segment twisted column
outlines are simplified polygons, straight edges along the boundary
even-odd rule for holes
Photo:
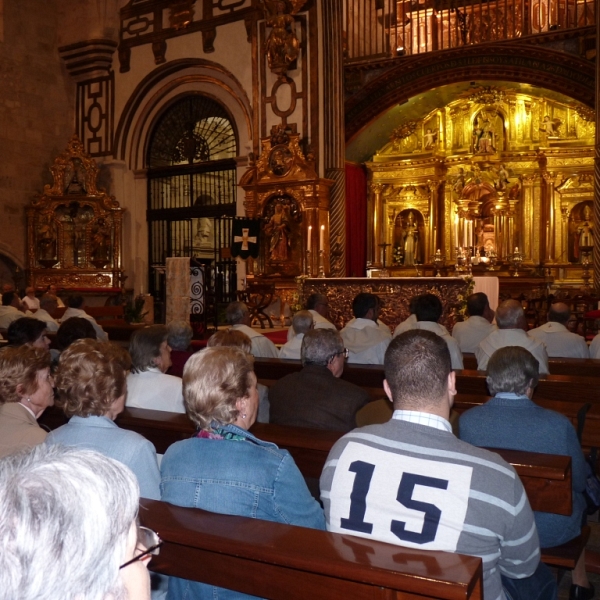
[[[593,266],[593,279],[592,286],[597,292],[600,291],[600,112],[600,77],[597,72],[596,76],[595,111],[596,116],[595,139],[594,166],[594,225],[593,229],[594,249],[592,254]],[[600,50],[600,36],[596,35],[596,45],[597,57]],[[600,27],[600,11],[596,9],[596,27]]]
[[[334,181],[330,194],[330,240],[340,244],[341,255],[332,267],[331,277],[343,277],[346,273],[346,214],[345,191],[345,153],[343,75],[342,29],[343,7],[342,0],[328,0],[322,4],[323,68],[323,87],[324,159],[325,177]]]

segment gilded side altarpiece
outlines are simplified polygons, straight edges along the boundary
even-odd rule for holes
[[[473,264],[488,267],[491,255],[501,276],[510,272],[516,255],[520,255],[521,270],[553,277],[558,284],[580,283],[585,252],[580,249],[593,246],[593,148],[595,132],[595,116],[592,110],[576,101],[564,102],[543,95],[525,94],[520,89],[503,86],[472,87],[447,104],[416,119],[401,123],[390,135],[389,142],[368,161],[370,214],[368,259],[373,267],[387,267],[393,275],[412,275],[433,264],[436,252],[444,257],[447,265],[454,265],[458,255],[470,256]]]
[[[329,194],[333,181],[319,177],[315,170],[314,160],[310,153],[305,154],[299,146],[299,135],[293,126],[274,126],[270,137],[261,140],[261,154],[255,161],[253,157],[239,184],[245,191],[245,205],[246,216],[260,220],[260,255],[254,265],[249,258],[248,274],[277,279],[292,278],[307,272],[316,274],[321,266],[325,274],[329,274]]]
[[[122,240],[122,209],[114,198],[97,187],[98,167],[95,161],[85,153],[80,139],[75,135],[70,140],[65,151],[56,158],[50,169],[53,176],[53,184],[44,186],[43,194],[36,196],[27,210],[28,278],[29,285],[45,290],[47,286],[52,284],[65,290],[112,292],[120,292],[123,275],[121,264]]]

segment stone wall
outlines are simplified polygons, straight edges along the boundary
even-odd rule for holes
[[[19,2],[4,2],[4,39],[0,45],[0,255],[4,254],[21,267],[25,267],[26,253],[25,207],[36,193],[41,192],[44,184],[51,182],[49,167],[58,153],[63,151],[74,130],[74,85],[61,62],[57,51],[59,19],[56,0],[19,0]]]

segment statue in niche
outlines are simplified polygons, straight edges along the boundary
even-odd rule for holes
[[[549,115],[545,115],[542,124],[540,131],[546,133],[547,137],[554,138],[558,138],[560,135],[560,128],[562,124],[561,119],[557,118],[552,119]]]
[[[495,133],[488,119],[483,123],[483,127],[476,127],[477,138],[476,152],[480,154],[491,154],[495,152]]]
[[[464,170],[461,166],[455,180],[453,184],[453,191],[456,192],[457,196],[460,198],[462,195],[463,188],[465,187],[465,177]]]
[[[402,264],[405,266],[413,266],[421,261],[419,244],[420,238],[419,229],[413,211],[409,211],[405,225],[401,230],[401,240],[403,251],[403,257]],[[399,223],[402,223],[401,218]]]
[[[270,236],[269,253],[269,260],[277,262],[282,262],[288,260],[291,243],[290,240],[291,227],[290,229],[290,220],[287,211],[281,202],[276,203],[274,212],[264,229],[266,234]]]
[[[429,128],[428,128],[426,133],[424,135],[424,148],[427,149],[431,149],[435,147],[435,143],[437,138],[437,132],[431,130],[433,129]]]
[[[37,230],[38,261],[55,261],[57,254],[57,243],[56,234],[51,215],[48,214],[41,216]]]
[[[586,204],[583,209],[583,221],[577,228],[575,237],[574,256],[580,263],[583,258],[583,253],[580,248],[588,248],[593,246],[593,229],[592,212],[590,206]]]
[[[111,228],[109,224],[107,224],[104,218],[99,218],[92,228],[91,234],[91,254],[92,262],[97,266],[102,262],[102,266],[110,261],[111,235]]]
[[[593,235],[594,226],[593,217],[592,202],[581,202],[572,208],[568,222],[568,261],[571,263],[582,263],[584,256],[583,248],[590,248],[594,246]]]

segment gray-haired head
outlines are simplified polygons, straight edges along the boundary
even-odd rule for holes
[[[167,327],[168,333],[167,341],[172,350],[181,351],[187,351],[193,336],[193,331],[189,323],[182,320],[170,322]]]
[[[313,326],[313,318],[311,313],[307,310],[297,311],[292,320],[292,326],[296,334],[306,334]]]
[[[44,294],[40,300],[40,308],[47,311],[51,316],[58,306],[58,301],[57,297],[51,294]]]
[[[155,366],[155,360],[160,356],[161,348],[161,344],[167,340],[168,334],[168,328],[164,325],[155,325],[136,330],[132,335],[130,339],[129,350],[132,362],[132,372],[137,373],[145,371]]]
[[[500,304],[496,312],[496,321],[499,329],[520,329],[527,330],[527,325],[525,315],[522,306],[517,300],[509,299]]]
[[[551,305],[548,315],[548,321],[555,322],[566,325],[569,320],[570,316],[570,310],[568,305],[562,302],[558,302]]]
[[[513,346],[508,346],[499,349],[490,357],[487,368],[487,383],[490,394],[495,395],[499,393],[513,393],[525,396],[529,388],[535,388],[539,378],[539,361],[525,348]]]
[[[227,306],[226,313],[226,319],[228,324],[233,325],[239,324],[244,322],[244,320],[248,317],[249,313],[247,306],[242,302],[232,302]]]
[[[303,366],[312,365],[327,366],[334,357],[344,351],[344,344],[340,334],[332,329],[314,329],[307,332],[303,338],[301,348],[301,360]]]
[[[41,444],[31,450],[9,455],[0,461],[0,529],[2,536],[0,547],[0,598],[27,600],[79,599],[100,600],[110,597],[116,600],[124,600],[127,595],[118,567],[125,562],[128,534],[137,514],[139,499],[139,488],[133,473],[123,464],[94,451]]]

